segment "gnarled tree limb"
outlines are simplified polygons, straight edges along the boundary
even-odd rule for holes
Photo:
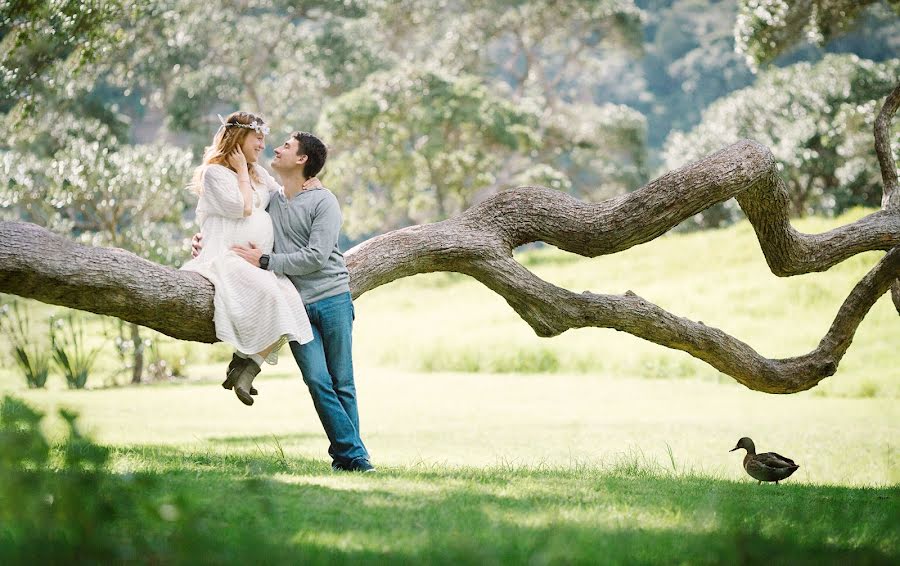
[[[879,163],[883,182],[883,189],[882,208],[894,211],[900,211],[900,188],[898,188],[898,174],[890,142],[892,119],[900,103],[900,83],[899,83],[886,98],[876,119],[874,127],[875,148]]]
[[[768,148],[745,140],[661,177],[632,193],[596,204],[582,202],[560,192],[538,187],[524,187],[502,192],[451,220],[393,231],[364,242],[346,254],[354,297],[409,274],[451,270],[472,276],[502,296],[539,336],[554,336],[570,328],[591,326],[614,328],[693,355],[755,390],[784,394],[808,389],[834,372],[866,312],[900,274],[900,215],[883,210],[818,236],[799,233],[789,224],[787,193]],[[511,252],[519,245],[540,240],[588,257],[618,252],[656,238],[690,216],[735,195],[753,225],[771,270],[781,276],[824,270],[862,251],[893,249],[851,292],[819,346],[807,355],[771,361],[723,331],[673,315],[630,292],[623,295],[576,294],[543,281],[514,260]],[[27,223],[0,222],[0,290],[52,303],[115,316],[150,327],[180,339],[214,342],[213,287],[199,275],[172,270],[143,260],[123,250],[80,246]]]
[[[874,127],[875,148],[880,167],[883,183],[882,209],[893,213],[900,214],[900,185],[892,148],[890,143],[892,119],[900,103],[900,82],[885,99],[876,119]],[[900,277],[891,286],[892,300],[896,310],[900,314]]]

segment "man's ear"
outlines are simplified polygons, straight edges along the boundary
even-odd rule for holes
[[[305,154],[297,156],[297,159],[295,163],[300,166],[303,166],[308,160],[308,155]]]

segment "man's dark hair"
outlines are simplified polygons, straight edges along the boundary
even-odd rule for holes
[[[307,155],[308,159],[304,166],[303,174],[307,178],[315,176],[320,172],[324,165],[327,157],[327,149],[324,143],[318,138],[312,134],[307,132],[293,132],[292,137],[298,141],[298,146],[297,155]]]

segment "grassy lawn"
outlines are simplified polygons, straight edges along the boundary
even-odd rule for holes
[[[261,396],[251,409],[213,383],[83,391],[16,391],[18,396],[47,411],[63,405],[81,411],[81,428],[112,449],[110,472],[117,483],[144,477],[143,496],[160,509],[177,509],[178,521],[123,525],[126,531],[146,529],[160,540],[153,561],[164,563],[351,563],[599,563],[895,563],[900,557],[900,469],[895,455],[900,409],[893,400],[761,395],[738,386],[692,381],[615,380],[559,375],[414,374],[364,369],[359,378],[364,437],[380,470],[373,476],[332,473],[325,455],[327,444],[299,377],[270,376],[259,380]],[[727,452],[741,435],[752,436],[761,450],[776,450],[796,459],[801,469],[783,485],[758,485],[740,470],[741,454]],[[60,438],[61,420],[45,419],[50,437]],[[191,532],[187,546],[174,544],[184,532]]]
[[[160,447],[152,448],[123,448],[116,456],[149,471],[149,498],[161,506],[172,505],[172,493],[188,494],[190,504],[175,504],[177,512],[191,515],[186,527],[193,533],[185,557],[173,559],[164,552],[154,560],[190,563],[440,563],[451,564],[596,563],[720,564],[724,563],[841,564],[888,564],[900,558],[896,526],[900,517],[897,488],[858,488],[801,484],[762,486],[691,475],[669,475],[626,463],[614,468],[523,469],[499,467],[468,469],[428,468],[384,468],[378,476],[333,475],[324,462],[289,456],[284,462],[256,453],[207,453]],[[151,525],[163,539],[178,534],[164,523]]]
[[[900,406],[892,399],[850,399],[765,395],[737,385],[687,381],[594,378],[578,375],[531,375],[421,374],[361,368],[357,378],[363,435],[376,463],[394,468],[507,466],[512,468],[604,466],[632,456],[671,469],[667,445],[672,450],[678,472],[702,473],[726,480],[751,481],[742,471],[738,453],[727,453],[741,436],[751,436],[761,451],[773,450],[795,459],[802,466],[789,482],[862,486],[900,483],[896,440],[900,431]],[[261,393],[254,407],[247,408],[214,382],[84,391],[14,391],[17,396],[49,412],[61,405],[80,412],[81,428],[99,442],[113,446],[160,445],[186,450],[262,453],[276,453],[278,444],[290,455],[310,459],[324,459],[328,444],[296,368],[287,376],[269,374],[256,380]],[[51,437],[62,432],[62,420],[48,417]]]

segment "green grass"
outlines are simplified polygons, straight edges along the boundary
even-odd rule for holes
[[[852,399],[765,395],[738,386],[692,381],[611,380],[575,375],[528,375],[424,374],[362,369],[357,376],[363,436],[377,464],[400,468],[415,466],[442,469],[495,466],[572,468],[582,466],[603,467],[635,452],[669,470],[667,447],[671,447],[678,470],[741,482],[749,480],[740,466],[741,455],[728,452],[742,435],[752,437],[761,451],[774,450],[793,458],[802,466],[789,482],[823,485],[882,486],[900,483],[896,440],[900,431],[900,405],[890,399]],[[261,392],[254,407],[246,408],[215,382],[84,391],[14,389],[13,394],[51,413],[57,407],[70,407],[81,414],[81,428],[99,442],[115,447],[166,446],[180,450],[277,455],[282,449],[288,458],[323,459],[328,445],[305,387],[296,373],[288,378],[263,373],[255,383]],[[57,437],[63,429],[59,419],[47,419],[48,433]]]
[[[174,510],[204,518],[191,548],[195,559],[205,563],[278,563],[493,564],[554,563],[615,564],[651,563],[718,564],[726,563],[855,564],[888,564],[899,559],[897,488],[859,488],[798,485],[760,486],[686,474],[670,474],[629,461],[607,468],[586,467],[571,469],[498,467],[451,470],[431,467],[383,468],[378,476],[335,475],[322,462],[290,457],[285,463],[264,454],[205,453],[162,447],[121,449],[115,457],[162,481],[152,494],[159,503],[170,500],[169,492],[190,494],[190,504]],[[165,531],[170,528],[162,523],[151,527]]]
[[[162,518],[133,524],[123,509],[118,529],[156,542],[146,560],[157,563],[432,563],[439,564],[602,563],[719,564],[723,563],[886,564],[900,560],[900,474],[895,451],[900,408],[891,400],[769,396],[736,387],[702,382],[588,379],[583,376],[418,374],[365,370],[359,379],[364,437],[380,469],[377,475],[333,474],[324,453],[327,444],[300,379],[267,376],[258,382],[261,394],[256,405],[247,409],[215,383],[83,391],[17,391],[18,396],[46,411],[66,405],[82,412],[81,428],[111,448],[110,485],[138,485],[146,511],[134,516]],[[741,454],[727,452],[742,435],[751,435],[762,450],[774,449],[796,459],[802,468],[782,485],[758,485],[740,470]],[[58,439],[63,426],[59,419],[47,419],[47,435]]]

